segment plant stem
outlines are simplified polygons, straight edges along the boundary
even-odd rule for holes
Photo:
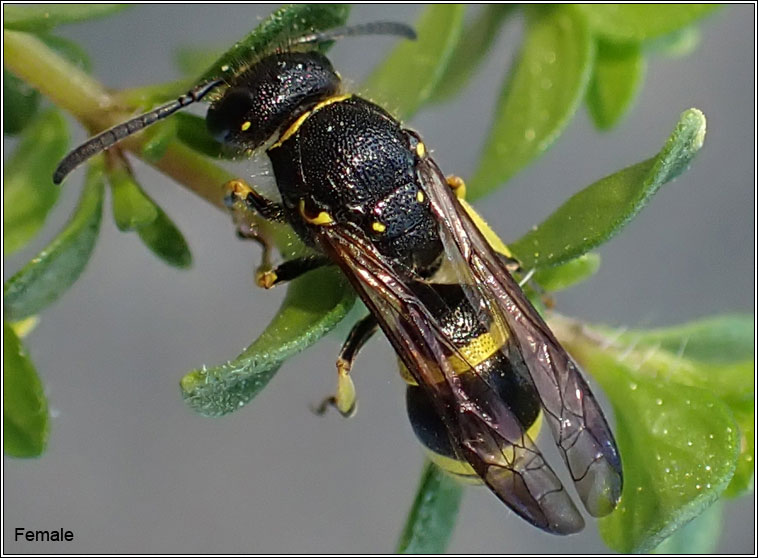
[[[135,107],[124,105],[122,100],[109,93],[101,83],[48,47],[45,43],[28,33],[3,30],[4,64],[9,70],[44,94],[55,104],[75,116],[92,134],[120,123],[130,116]],[[175,140],[169,146],[164,156],[156,162],[147,161],[183,186],[218,208],[224,210],[222,185],[234,176]],[[143,134],[137,134],[122,141],[119,146],[142,158],[141,151],[147,139]]]

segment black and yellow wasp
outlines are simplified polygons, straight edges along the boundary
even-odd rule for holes
[[[483,481],[511,509],[537,527],[556,534],[574,533],[584,526],[582,515],[532,440],[542,421],[547,423],[586,510],[593,516],[604,516],[615,508],[622,490],[621,461],[610,429],[582,374],[508,272],[513,261],[500,254],[488,240],[489,230],[462,199],[463,181],[443,175],[419,135],[373,103],[344,91],[338,74],[317,45],[346,35],[387,34],[413,38],[413,30],[402,24],[374,23],[299,36],[246,64],[231,77],[204,82],[176,100],[99,134],[69,154],[60,164],[53,179],[58,184],[79,163],[149,125],[207,96],[211,101],[206,120],[209,131],[223,143],[242,152],[263,151],[270,159],[281,200],[268,199],[240,180],[229,183],[230,204],[271,220],[289,223],[313,253],[258,272],[258,283],[268,288],[323,265],[338,265],[371,313],[354,326],[338,358],[338,390],[330,402],[346,415],[355,406],[355,393],[349,371],[359,349],[380,327],[399,356],[407,386],[407,405],[414,431],[439,465],[450,473]]]

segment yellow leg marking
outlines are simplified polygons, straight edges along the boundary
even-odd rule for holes
[[[332,217],[329,213],[322,211],[314,217],[310,216],[306,213],[305,206],[305,200],[301,199],[299,203],[299,210],[300,214],[305,221],[310,224],[315,225],[328,225],[333,223],[334,221]]]
[[[320,405],[314,410],[317,414],[321,415],[325,413],[329,406],[335,407],[343,417],[351,417],[356,413],[357,407],[357,400],[355,386],[349,374],[350,370],[350,363],[346,360],[339,358],[337,362],[338,381],[335,395],[324,399]]]
[[[277,279],[277,275],[274,270],[270,269],[260,268],[256,273],[256,284],[260,287],[266,289],[272,288],[275,284]]]
[[[465,183],[462,178],[455,175],[449,175],[446,179],[448,185],[453,191],[457,198],[461,199],[465,199],[466,192],[466,188]]]
[[[337,362],[338,377],[338,381],[334,404],[340,413],[344,416],[351,416],[355,413],[357,406],[357,401],[355,387],[352,379],[349,374],[350,370],[350,366],[349,362],[340,358]]]
[[[244,201],[250,193],[254,193],[253,188],[248,185],[243,179],[231,179],[222,186],[229,194],[235,197],[239,201]]]
[[[479,230],[483,235],[490,245],[495,251],[508,257],[513,258],[512,252],[508,248],[487,223],[464,199],[459,198],[459,202]]]

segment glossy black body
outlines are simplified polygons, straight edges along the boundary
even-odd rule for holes
[[[435,269],[442,252],[437,223],[427,203],[418,200],[420,188],[416,167],[419,158],[416,147],[419,141],[415,134],[402,128],[399,123],[380,107],[358,97],[351,97],[345,100],[326,105],[307,118],[292,136],[281,145],[268,151],[288,220],[306,243],[312,243],[309,225],[304,222],[299,212],[300,200],[305,200],[306,212],[315,215],[322,211],[329,213],[337,223],[353,223],[362,229],[383,255],[425,276]],[[381,232],[374,230],[374,223],[380,223],[383,228]]]
[[[236,77],[221,99],[211,105],[206,116],[206,122],[209,130],[219,142],[245,149],[256,149],[275,136],[277,132],[321,100],[333,95],[340,89],[340,79],[328,59],[316,51],[304,52],[288,52],[269,55],[251,65]],[[240,125],[249,121],[249,129],[243,130]]]

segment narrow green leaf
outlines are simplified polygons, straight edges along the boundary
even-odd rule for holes
[[[516,11],[518,6],[514,4],[496,4],[482,6],[481,12],[473,23],[465,28],[452,54],[449,62],[437,86],[430,97],[428,102],[441,102],[454,96],[463,89],[473,76],[485,58],[505,20]]]
[[[664,183],[674,179],[686,169],[703,144],[706,127],[704,114],[696,109],[689,109],[682,114],[676,128],[657,156],[601,179],[573,196],[548,218],[510,246],[527,268],[556,265],[578,257],[610,239],[632,220]]]
[[[461,34],[465,6],[456,4],[438,4],[427,6],[414,26],[418,38],[414,41],[402,40],[372,73],[363,85],[378,104],[388,107],[400,120],[410,118],[431,96],[443,77]]]
[[[481,197],[506,181],[545,151],[558,137],[571,119],[584,96],[592,71],[595,43],[583,19],[564,6],[541,7],[529,9],[526,37],[514,67],[510,72],[498,100],[492,127],[484,144],[484,149],[478,168],[467,185],[471,199]]]
[[[221,416],[236,410],[248,402],[262,390],[285,360],[307,348],[329,332],[347,313],[354,304],[355,295],[338,270],[331,268],[322,268],[311,272],[291,284],[281,308],[261,336],[233,361],[215,367],[198,369],[186,375],[181,381],[183,396],[194,410],[206,416]]]
[[[714,554],[718,545],[722,530],[723,522],[723,503],[718,500],[701,514],[690,522],[679,529],[654,549],[653,554]]]
[[[117,228],[122,231],[130,231],[139,229],[155,221],[160,210],[141,188],[134,178],[130,170],[124,164],[108,169],[107,176],[111,186],[113,215]]]
[[[4,452],[14,457],[37,457],[45,450],[49,433],[49,420],[47,404],[42,385],[23,345],[11,327],[4,321],[3,326],[3,424]]]
[[[642,55],[638,46],[634,45],[624,48],[619,48],[600,42],[597,51],[597,56],[593,75],[587,95],[587,103],[590,114],[597,128],[604,130],[612,127],[618,124],[634,103],[643,82],[646,68],[645,59]]]
[[[193,78],[211,66],[223,53],[223,49],[215,47],[206,47],[186,46],[178,48],[174,54],[174,61],[178,69],[185,75]]]
[[[157,217],[151,222],[137,229],[137,233],[145,245],[156,255],[165,262],[174,267],[185,269],[192,265],[192,256],[185,239],[179,230],[162,209],[156,206],[158,213]]]
[[[754,355],[755,341],[754,316],[744,314],[736,314],[711,317],[681,325],[657,329],[639,330],[630,330],[623,333],[621,339],[646,345],[654,345],[686,358],[707,363],[730,363],[749,359]]]
[[[648,552],[716,501],[727,486],[735,471],[740,441],[738,427],[730,410],[713,394],[707,390],[680,384],[649,374],[644,365],[640,368],[633,367],[597,347],[568,340],[565,345],[579,361],[599,382],[613,405],[616,424],[615,432],[624,468],[624,488],[621,501],[613,513],[599,521],[600,534],[610,547],[622,553]]]
[[[147,132],[151,134],[149,138],[142,146],[142,155],[149,163],[155,163],[163,157],[168,149],[171,143],[177,136],[178,123],[176,117],[183,113],[179,113],[170,118],[165,120],[151,127]]]
[[[588,253],[558,266],[545,268],[538,270],[534,275],[534,279],[541,287],[550,292],[557,292],[568,288],[587,279],[596,273],[600,265],[601,259],[598,254]]]
[[[5,4],[3,8],[4,22],[4,28],[20,31],[27,31],[38,32],[48,30],[62,24],[109,16],[130,6],[126,4],[47,4],[25,5],[11,5]]]
[[[213,138],[209,133],[204,119],[198,116],[188,113],[177,113],[174,117],[177,127],[177,136],[180,141],[189,147],[200,153],[212,158],[233,158],[235,154],[228,150],[224,145]]]
[[[5,134],[14,135],[21,133],[37,114],[41,98],[39,92],[7,70],[3,69],[3,129]]]
[[[98,236],[101,219],[104,190],[104,180],[102,170],[91,165],[87,175],[85,186],[76,209],[68,223],[49,245],[4,284],[4,297],[5,319],[16,321],[34,315],[59,298],[79,277],[88,263]]]
[[[284,7],[276,11],[260,24],[247,36],[238,42],[222,55],[206,70],[198,81],[203,81],[234,74],[240,63],[266,51],[272,45],[278,45],[287,39],[320,30],[326,29],[344,24],[349,14],[350,7],[346,5],[330,4],[293,4]]]
[[[395,552],[405,554],[441,554],[446,551],[456,523],[462,495],[462,486],[432,463],[426,462],[416,496]]]
[[[27,126],[15,151],[6,165],[4,171],[3,197],[4,207],[3,243],[6,254],[17,251],[33,238],[42,226],[49,211],[55,203],[59,194],[59,188],[52,183],[52,174],[59,160],[65,155],[68,144],[68,133],[65,121],[60,112],[53,108],[42,113]]]
[[[714,4],[577,4],[572,6],[586,18],[594,33],[607,41],[620,43],[637,42],[648,40],[679,30],[712,13],[719,6]]]
[[[660,38],[645,42],[643,46],[646,53],[662,54],[674,58],[683,57],[693,53],[699,45],[701,41],[701,33],[698,27],[693,26],[680,29],[672,33],[660,37]]]

